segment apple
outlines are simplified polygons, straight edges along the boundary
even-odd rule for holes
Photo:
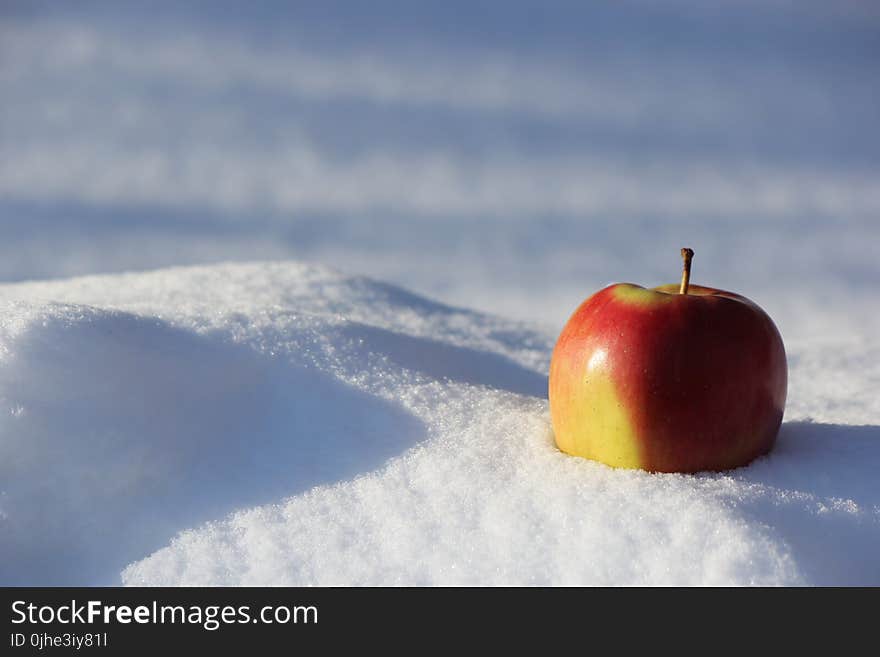
[[[565,324],[553,351],[549,376],[549,400],[556,445],[564,452],[623,468],[638,468],[655,472],[719,471],[743,466],[773,448],[782,419],[787,391],[787,365],[783,341],[773,321],[757,304],[738,294],[689,284],[692,250],[681,249],[685,263],[681,285],[665,285],[650,289],[627,283],[609,285],[584,301]]]

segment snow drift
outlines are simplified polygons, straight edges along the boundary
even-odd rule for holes
[[[880,584],[880,493],[873,481],[880,452],[877,404],[871,393],[880,377],[877,344],[866,341],[790,344],[791,397],[777,450],[748,467],[727,473],[687,476],[618,471],[555,450],[545,396],[547,364],[554,337],[524,324],[443,305],[392,286],[311,266],[290,263],[217,266],[0,286],[0,580],[4,584],[224,584],[236,585],[509,584]]]

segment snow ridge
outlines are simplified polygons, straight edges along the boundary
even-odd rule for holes
[[[880,376],[876,343],[864,338],[789,344],[791,396],[778,448],[749,467],[726,473],[689,476],[617,471],[555,450],[546,405],[546,367],[555,337],[525,324],[441,304],[385,283],[300,263],[253,263],[0,286],[0,583],[40,584],[258,585],[499,584],[879,584],[880,502],[872,466],[880,456],[880,410],[870,391]]]

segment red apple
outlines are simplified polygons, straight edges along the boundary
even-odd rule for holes
[[[629,284],[616,284],[599,291],[582,303],[562,330],[552,356],[549,379],[549,400],[556,443],[562,451],[623,468],[638,468],[658,472],[689,472],[730,469],[744,465],[772,449],[782,420],[787,388],[787,364],[781,336],[769,316],[757,305],[740,294],[689,284],[691,250],[681,249],[686,263],[681,285],[666,285],[651,289]]]

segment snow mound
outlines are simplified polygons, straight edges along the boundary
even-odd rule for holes
[[[790,343],[790,400],[778,447],[771,455],[735,472],[689,476],[620,471],[559,453],[554,447],[545,396],[547,363],[555,336],[514,321],[440,304],[383,283],[294,262],[224,265],[0,286],[0,584],[114,584],[162,585],[615,584],[880,584],[880,491],[873,482],[880,453],[880,406],[874,392],[880,379],[880,343],[865,337]]]

